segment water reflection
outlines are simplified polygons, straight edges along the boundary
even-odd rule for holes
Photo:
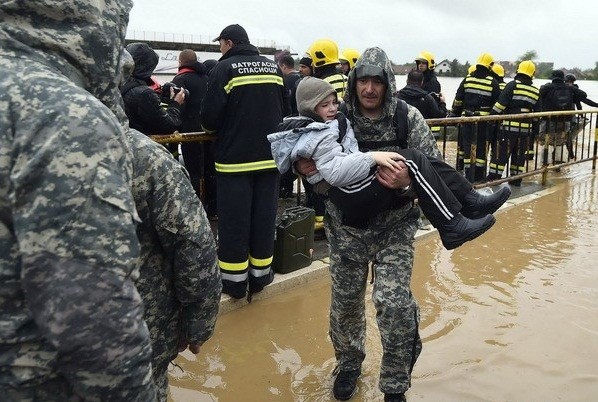
[[[408,395],[409,401],[551,401],[555,400],[582,401],[594,400],[598,387],[598,374],[595,363],[598,359],[598,274],[594,262],[598,257],[597,177],[588,175],[588,165],[584,164],[559,185],[562,189],[531,202],[498,214],[495,227],[479,239],[451,252],[444,250],[436,235],[418,242],[412,287],[421,307],[421,326],[424,350],[415,368],[413,386]],[[302,286],[282,296],[264,300],[220,317],[214,338],[204,345],[200,355],[182,354],[171,369],[171,401],[330,401],[335,360],[328,336],[329,280],[323,280]],[[367,307],[368,327],[367,354],[355,401],[382,401],[382,396],[377,387],[381,351],[369,286]]]

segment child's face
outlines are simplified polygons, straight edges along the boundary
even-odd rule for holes
[[[324,122],[335,119],[338,109],[338,102],[336,93],[331,94],[316,106],[315,110],[316,114],[322,118]]]

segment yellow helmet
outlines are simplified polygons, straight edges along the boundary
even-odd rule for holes
[[[517,70],[517,73],[524,74],[532,78],[535,72],[535,64],[530,60],[525,60],[520,63]]]
[[[433,54],[427,51],[422,51],[415,59],[416,63],[421,62],[426,62],[428,65],[428,69],[430,70],[434,70],[435,66],[435,62]]]
[[[314,42],[313,42],[308,51],[312,59],[312,64],[315,68],[331,64],[339,64],[338,52],[338,48],[337,44],[333,41],[329,39],[320,39]]]
[[[359,51],[355,49],[347,48],[348,49],[344,49],[339,57],[340,60],[344,60],[348,62],[349,64],[350,69],[353,69],[355,64],[357,60],[360,56],[360,52]]]
[[[477,65],[481,65],[489,69],[491,68],[491,67],[494,63],[494,59],[492,55],[488,53],[482,53],[478,58],[476,62]]]
[[[494,63],[491,68],[492,71],[499,77],[503,78],[505,74],[504,68],[500,64],[496,63]]]
[[[470,65],[470,67],[468,69],[468,74],[472,74],[475,70],[476,69],[476,65]]]

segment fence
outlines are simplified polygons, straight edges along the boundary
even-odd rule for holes
[[[445,161],[459,170],[463,170],[462,161],[468,154],[470,160],[476,160],[476,136],[491,134],[494,129],[500,136],[500,131],[506,121],[519,123],[516,130],[511,130],[512,135],[507,140],[506,149],[512,149],[510,141],[525,141],[525,146],[518,148],[528,150],[524,166],[513,169],[511,157],[505,161],[503,177],[495,180],[475,182],[474,177],[467,177],[477,188],[509,182],[536,175],[542,175],[542,184],[546,183],[547,174],[550,170],[559,169],[566,166],[592,161],[592,170],[596,169],[598,146],[598,110],[529,113],[509,115],[478,116],[434,119],[425,120],[429,126],[441,126],[441,134],[438,140]],[[154,140],[162,144],[171,143],[213,141],[215,136],[201,132],[193,133],[162,135],[150,135]],[[471,148],[467,150],[460,148],[464,127],[473,128],[474,137],[471,142]],[[484,170],[488,172],[489,156],[498,151],[496,146],[491,148],[492,141],[485,140]]]
[[[213,39],[217,36],[219,32],[209,35],[186,34],[149,31],[141,31],[129,30],[126,35],[126,39],[135,41],[146,42],[150,41],[153,42],[179,43],[188,44],[198,44],[213,45]],[[251,38],[251,43],[260,48],[269,48],[278,49],[277,45],[275,41],[263,39],[257,39]],[[288,49],[288,46],[283,46],[282,49]]]
[[[528,149],[524,166],[513,167],[511,158],[506,159],[503,176],[499,179],[488,181],[482,180],[477,182],[473,176],[473,169],[469,169],[469,180],[476,183],[476,187],[483,187],[518,180],[529,176],[542,175],[542,185],[546,182],[547,172],[574,164],[592,161],[592,170],[596,168],[598,136],[598,110],[593,110],[528,113],[521,114],[462,117],[425,120],[430,126],[441,126],[441,134],[439,138],[439,144],[446,162],[459,169],[463,169],[463,159],[478,160],[480,154],[477,150],[477,137],[482,135],[486,136],[484,155],[483,166],[487,172],[491,155],[501,152],[496,142],[491,141],[492,136],[500,135],[507,126],[511,135],[501,139],[507,141],[506,149]],[[466,127],[473,132],[470,149],[462,149],[463,133]],[[512,141],[525,141],[522,147],[509,143]]]

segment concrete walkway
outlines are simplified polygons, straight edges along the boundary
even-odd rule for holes
[[[268,286],[260,293],[253,295],[252,303],[281,294],[288,290],[301,286],[306,283],[329,275],[329,258],[327,256],[314,260],[309,266],[287,274],[276,274],[273,283]],[[545,186],[532,182],[527,183],[523,182],[521,187],[512,187],[512,194],[510,198],[495,214],[499,214],[508,209],[537,199],[543,196],[557,191],[557,188],[553,186]],[[248,304],[247,299],[235,300],[228,296],[223,294],[221,298],[220,307],[220,314],[224,314],[228,312],[242,307]],[[415,237],[417,246],[417,241],[426,237],[436,235],[437,230],[433,228],[430,230],[418,230]],[[321,246],[327,247],[327,242],[323,240]]]

